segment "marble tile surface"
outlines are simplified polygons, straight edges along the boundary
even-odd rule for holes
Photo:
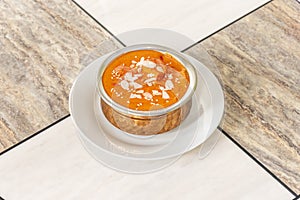
[[[293,0],[286,1],[282,0],[275,0],[252,14],[214,35],[200,44],[209,52],[219,69],[226,94],[226,112],[224,120],[224,130],[268,168],[296,193],[300,194],[300,86],[300,4]],[[201,46],[195,46],[187,52],[195,57],[200,57]]]
[[[84,149],[75,133],[75,129],[70,118],[66,119],[6,153],[0,157],[0,195],[5,199],[11,200],[60,199],[68,200],[95,199],[105,199],[109,200],[126,199],[190,199],[241,200],[263,200],[267,199],[278,200],[290,200],[295,197],[235,145],[223,135],[211,154],[203,160],[197,158],[198,148],[186,154],[169,167],[154,173],[139,175],[120,173],[103,166],[92,158]]]
[[[48,125],[64,116],[68,113],[68,96],[70,87],[74,79],[85,65],[90,61],[94,55],[102,55],[118,47],[118,44],[94,21],[88,16],[71,1],[58,0],[50,1],[14,1],[2,0],[0,4],[0,91],[0,152]],[[97,52],[93,51],[97,48]]]
[[[116,0],[73,0],[76,2],[115,35],[131,30],[143,28],[159,28],[172,30],[183,34],[191,38],[192,40],[197,41],[211,34],[242,16],[269,1],[267,0],[253,0],[249,1],[233,0],[220,0],[216,1],[206,0],[189,0],[185,1],[179,0],[163,0],[165,1],[155,0],[142,1],[136,0],[124,0],[120,1]]]

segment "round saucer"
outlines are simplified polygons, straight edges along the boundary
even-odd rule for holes
[[[152,138],[142,141],[135,138],[134,142],[130,141],[124,141],[124,138],[113,141],[106,136],[117,134],[115,130],[110,130],[110,124],[106,123],[104,118],[99,120],[103,122],[98,127],[98,122],[95,113],[95,102],[96,76],[98,68],[106,56],[101,57],[92,63],[83,70],[74,83],[70,93],[70,110],[72,119],[74,123],[79,131],[80,137],[86,140],[100,151],[103,151],[118,157],[140,160],[153,160],[164,159],[178,156],[196,147],[205,141],[213,132],[217,127],[222,117],[224,108],[224,98],[221,86],[216,78],[205,66],[195,59],[186,55],[187,57],[195,66],[202,82],[199,82],[199,88],[200,93],[197,93],[193,100],[193,104],[198,104],[198,108],[193,110],[197,112],[191,112],[187,119],[182,124],[179,129],[173,130],[178,132],[174,140],[166,142],[168,143],[162,147],[155,147],[161,145],[156,141],[163,141],[167,135],[162,134]],[[148,146],[156,150],[146,151],[146,143],[133,143],[137,141],[140,142],[146,142]],[[201,115],[196,114],[203,108]]]
[[[107,55],[96,60],[85,68],[77,78],[72,87],[70,94],[69,102],[71,117],[77,129],[78,135],[85,149],[89,152],[91,156],[104,165],[118,171],[137,174],[154,172],[170,165],[176,161],[182,154],[193,149],[206,141],[212,134],[220,123],[224,110],[224,97],[221,85],[217,79],[209,69],[196,59],[186,55],[194,65],[204,82],[202,86],[206,91],[206,95],[200,95],[203,99],[201,100],[194,97],[193,101],[198,105],[202,113],[201,118],[195,117],[188,119],[184,122],[186,129],[180,128],[181,132],[177,128],[177,133],[168,133],[162,137],[153,137],[145,138],[130,136],[130,138],[126,138],[126,133],[120,136],[116,130],[110,131],[104,130],[111,128],[106,119],[101,116],[101,110],[98,109],[97,95],[95,95],[96,76],[99,65]],[[162,45],[181,51],[195,42],[191,39],[179,33],[168,30],[151,28],[134,30],[123,33],[117,36],[122,42],[128,45],[147,43]],[[210,56],[204,50],[200,53],[201,60],[211,68],[215,68],[214,64],[205,60]],[[190,134],[183,143],[171,139],[175,137],[182,140],[184,134]],[[197,123],[190,125],[194,119]],[[173,137],[166,135],[169,134]]]

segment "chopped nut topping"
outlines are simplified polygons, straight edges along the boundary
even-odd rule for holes
[[[155,96],[163,94],[157,90],[152,90],[152,94]]]
[[[167,92],[163,90],[162,93],[162,98],[165,99],[169,99],[170,98]]]
[[[135,92],[137,93],[144,93],[144,90],[139,90],[137,91]]]
[[[171,90],[175,87],[174,86],[171,80],[167,80],[165,83],[165,90]]]
[[[154,77],[152,78],[147,79],[143,82],[145,83],[152,82],[156,80],[156,78]]]
[[[150,73],[146,75],[148,76],[146,77],[151,78],[155,76],[155,74],[151,73]]]
[[[143,87],[141,84],[134,82],[133,81],[133,85],[134,89],[139,89]]]
[[[156,63],[153,62],[148,60],[145,60],[144,57],[141,57],[140,61],[137,63],[136,62],[136,66],[142,67],[143,66],[147,67],[148,68],[155,68],[156,67]]]
[[[146,93],[143,93],[143,97],[144,96],[146,100],[151,100],[152,99],[152,95],[148,92],[144,92]]]
[[[157,66],[156,69],[158,71],[164,73],[164,71],[162,67],[161,66]]]
[[[138,94],[134,94],[132,92],[129,98],[131,99],[136,98],[141,99],[142,97],[142,96]]]
[[[139,50],[122,55],[114,61],[111,67],[108,71],[107,75],[103,74],[103,82],[106,91],[110,91],[109,94],[113,100],[122,105],[135,110],[146,110],[157,109],[169,106],[173,104],[184,95],[189,83],[189,78],[183,65],[174,58],[167,54],[150,50]],[[127,58],[123,56],[128,56],[128,60]],[[153,106],[155,105],[160,107]]]

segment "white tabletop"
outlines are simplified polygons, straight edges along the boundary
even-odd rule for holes
[[[164,0],[166,1],[156,0],[141,1],[137,0],[125,0],[121,1],[115,0],[74,0],[83,8],[111,32],[116,35],[132,30],[144,28],[159,28],[172,30],[183,34],[196,41],[200,40],[210,35],[214,32],[222,28],[257,8],[270,1],[267,0],[250,0],[246,1],[240,0],[220,0],[216,1],[206,0],[188,0],[184,1],[180,0]]]
[[[136,175],[121,173],[110,169],[97,162],[86,152],[76,134],[76,130],[69,116],[68,118],[50,128],[4,154],[0,158],[0,189],[2,198],[10,200],[57,199],[156,199],[210,199],[227,200],[242,199],[257,200],[261,199],[284,200],[290,200],[294,197],[279,183],[226,137],[222,135],[221,139],[211,154],[203,160],[197,158],[198,148],[184,155],[172,165],[158,172],[140,175]]]

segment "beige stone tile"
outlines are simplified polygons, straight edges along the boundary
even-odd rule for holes
[[[117,48],[118,44],[94,21],[88,16],[71,1],[58,0],[50,1],[9,1],[3,0],[0,4],[0,75],[0,152],[55,121],[68,114],[68,96],[71,85],[74,79],[86,64],[90,62],[93,56],[102,55],[112,50]],[[94,53],[92,57],[88,55]]]
[[[219,69],[224,86],[226,98],[226,112],[224,120],[224,130],[260,161],[296,193],[300,194],[300,134],[299,130],[300,124],[300,70],[299,66],[300,60],[300,5],[295,1],[276,0],[262,8],[204,41],[201,45],[209,52]],[[187,52],[195,57],[200,57],[200,46],[196,46]]]

